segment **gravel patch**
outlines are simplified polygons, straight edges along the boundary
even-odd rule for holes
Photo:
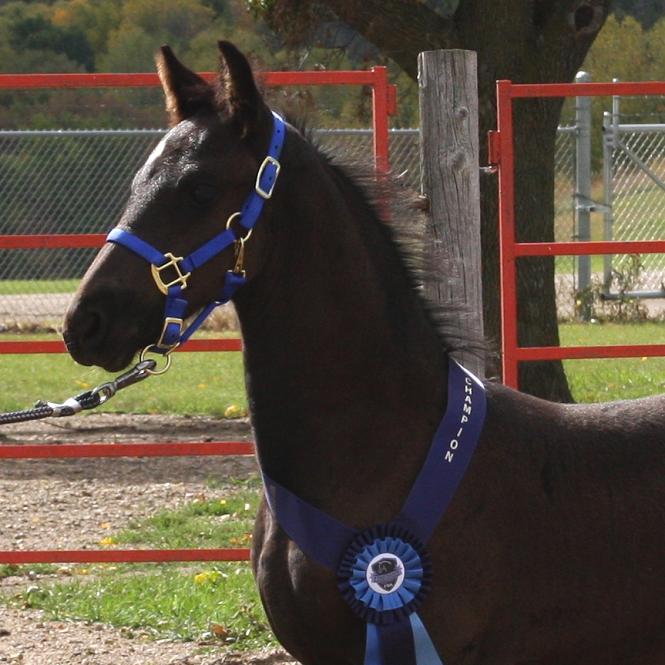
[[[126,458],[67,460],[0,460],[0,550],[98,548],[100,540],[132,519],[141,519],[162,508],[175,507],[196,497],[203,498],[211,493],[211,483],[221,483],[229,477],[245,477],[256,472],[255,460],[249,457],[185,457],[181,458]],[[151,640],[147,637],[104,625],[46,620],[40,611],[0,607],[0,662],[25,665],[249,665],[297,665],[282,651],[269,650],[240,655],[226,652],[212,645]],[[93,414],[66,420],[49,420],[5,426],[0,429],[0,444],[134,442],[252,440],[247,420],[230,421],[194,417]],[[0,593],[10,594],[32,582],[24,577],[0,581]]]
[[[152,640],[100,624],[85,624],[77,622],[47,621],[40,611],[5,609],[0,620],[0,663],[16,665],[247,665],[296,665],[282,650],[266,650],[243,655],[230,653],[222,655],[209,645]]]
[[[0,549],[47,549],[55,543],[62,549],[94,548],[109,533],[126,525],[129,520],[146,517],[163,508],[172,508],[196,498],[206,498],[211,483],[222,483],[227,477],[246,477],[257,470],[252,457],[186,457],[182,458],[137,458],[14,460],[3,460],[0,466]],[[209,418],[189,418],[96,414],[63,423],[59,421],[42,421],[3,427],[0,433],[0,443],[25,443],[102,442],[252,440],[247,421],[221,421]]]

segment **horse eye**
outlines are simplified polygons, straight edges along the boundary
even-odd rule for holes
[[[209,184],[196,184],[190,191],[190,196],[195,203],[202,205],[210,204],[215,198],[217,191],[213,185]]]

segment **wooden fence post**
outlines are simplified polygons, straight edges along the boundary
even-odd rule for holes
[[[466,331],[483,332],[481,267],[478,106],[476,52],[461,50],[439,50],[419,53],[418,62],[419,97],[420,101],[421,190],[429,202],[428,241],[434,244],[434,252],[439,246],[445,259],[445,266],[437,266],[441,271],[439,280],[429,288],[426,294],[430,300],[444,304],[452,301],[466,303],[470,316],[461,318],[459,327],[463,336]],[[455,357],[467,368],[482,377],[484,373],[484,362],[472,354],[462,352]]]

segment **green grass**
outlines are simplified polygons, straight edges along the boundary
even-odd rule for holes
[[[65,279],[61,280],[0,280],[0,295],[13,295],[36,294],[59,293],[71,293],[75,292],[80,282],[78,279]]]
[[[39,579],[19,595],[8,601],[21,606],[42,609],[51,619],[101,622],[154,637],[187,640],[214,640],[240,650],[250,650],[274,643],[266,621],[248,564],[241,563],[195,564],[123,565],[98,565],[87,568],[73,568],[73,577],[62,579]],[[153,547],[158,548],[247,546],[260,492],[260,480],[252,478],[214,489],[215,498],[192,502],[174,510],[160,512],[140,522],[134,522],[104,542],[109,546]],[[18,567],[13,566],[10,573],[15,575]]]
[[[565,370],[574,398],[580,402],[594,402],[635,398],[665,392],[665,357],[644,357],[642,358],[578,360],[564,361]],[[665,344],[665,322],[645,322],[626,324],[611,323],[595,324],[569,323],[559,325],[562,346],[617,344]]]
[[[51,564],[33,564],[27,565],[5,564],[0,564],[0,580],[8,577],[19,576],[25,576],[32,577],[36,575],[48,575],[55,574],[59,570],[58,566]]]
[[[260,496],[260,484],[257,478],[246,482],[214,499],[195,501],[176,511],[162,511],[141,522],[132,522],[114,537],[114,542],[123,545],[145,545],[157,548],[176,548],[247,547],[251,541],[251,534]]]
[[[223,416],[230,406],[237,406],[236,415],[246,415],[247,407],[241,354],[233,352],[219,353],[176,353],[173,357],[173,366],[166,375],[152,377],[119,393],[106,405],[95,411],[128,412],[146,414],[170,413],[217,416]],[[4,386],[0,394],[0,411],[10,411],[29,407],[38,399],[58,402],[115,377],[98,368],[89,368],[78,365],[66,354],[45,354],[41,355],[0,355],[0,385]],[[0,340],[59,339],[57,335],[18,335],[1,334]]]
[[[171,564],[139,569],[127,565],[115,566],[97,566],[90,570],[92,579],[81,577],[53,584],[44,583],[32,586],[14,601],[25,607],[43,609],[50,619],[99,622],[147,634],[155,638],[199,641],[214,638],[239,650],[250,650],[274,643],[261,607],[248,564],[220,564],[184,569]]]

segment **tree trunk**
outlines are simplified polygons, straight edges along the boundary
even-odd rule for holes
[[[274,25],[288,30],[288,16],[301,16],[307,8],[314,23],[334,14],[374,44],[415,80],[417,76],[417,55],[420,51],[455,48],[474,50],[478,53],[480,156],[483,163],[487,154],[487,131],[496,128],[496,80],[508,79],[516,83],[571,82],[609,12],[610,0],[454,0],[424,3],[416,0],[276,0],[268,11]],[[553,197],[554,143],[562,100],[518,100],[514,107],[516,162],[516,220],[518,240],[551,240],[553,236]],[[554,263],[552,258],[521,259],[518,268],[518,331],[520,344],[538,346],[559,345],[554,286]],[[498,205],[495,179],[484,175],[481,182],[482,248],[483,256],[483,292],[485,331],[490,340],[500,340],[500,317],[498,283]],[[561,363],[557,362],[523,363],[520,369],[520,388],[535,395],[558,401],[572,401]],[[498,364],[487,368],[488,377],[499,372]],[[303,41],[302,23],[297,40]]]
[[[555,100],[519,100],[514,107],[515,155],[515,207],[517,240],[522,242],[554,240],[554,145],[562,101]],[[518,341],[521,346],[558,346],[559,342],[553,258],[549,257],[520,258],[517,265]],[[484,176],[481,180],[481,195],[483,270],[483,284],[499,285],[498,218],[497,182],[494,176]],[[561,362],[540,361],[519,364],[519,385],[521,390],[546,399],[568,402],[572,400]],[[483,290],[485,323],[488,338],[499,346],[500,336],[500,296],[497,288]],[[487,151],[487,131],[496,127],[496,113],[494,107],[481,114],[481,151]],[[498,362],[488,369],[488,376],[501,373]]]

